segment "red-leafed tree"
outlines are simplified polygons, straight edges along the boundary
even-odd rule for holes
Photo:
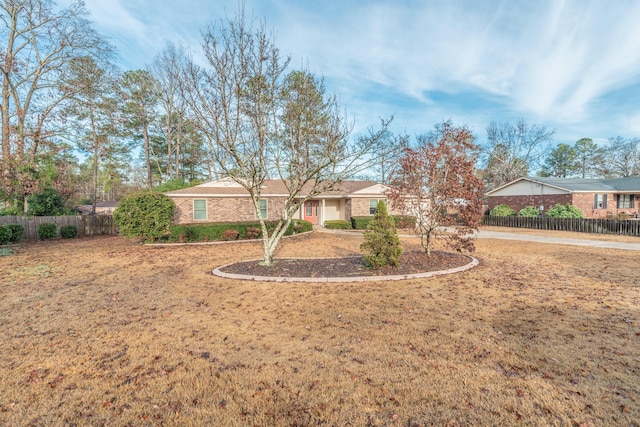
[[[466,127],[457,127],[448,121],[436,126],[435,131],[425,136],[418,137],[418,149],[406,148],[393,175],[391,188],[387,195],[392,206],[416,217],[416,229],[426,253],[430,254],[433,240],[437,237],[444,237],[449,247],[458,251],[467,250],[474,251],[474,232],[478,229],[482,215],[483,181],[475,175],[475,157],[478,148],[474,143],[474,137]]]

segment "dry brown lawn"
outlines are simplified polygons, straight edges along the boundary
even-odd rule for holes
[[[157,248],[142,246],[117,236],[20,245],[15,255],[0,258],[0,426],[35,425],[178,426],[223,425],[235,426],[344,425],[364,426],[481,425],[636,426],[640,424],[640,278],[638,252],[480,239],[475,256],[482,262],[477,268],[460,274],[420,280],[344,284],[270,283],[221,279],[210,274],[210,269],[233,261],[260,258],[261,246],[255,243]],[[343,256],[357,254],[361,237],[314,234],[287,239],[278,256]],[[417,241],[404,238],[405,246],[414,246]]]

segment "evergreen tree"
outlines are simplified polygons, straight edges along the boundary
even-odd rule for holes
[[[360,245],[361,250],[366,252],[364,259],[367,266],[371,268],[378,268],[388,265],[396,267],[400,265],[400,257],[402,250],[393,218],[388,215],[385,201],[379,200],[373,220],[369,224],[364,234],[364,242]]]

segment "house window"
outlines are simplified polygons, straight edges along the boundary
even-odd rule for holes
[[[260,210],[259,214],[259,218],[263,219],[267,219],[268,215],[268,211],[267,206],[268,208],[267,200],[263,199],[260,199],[259,202],[259,206]]]
[[[607,207],[607,195],[605,194],[595,194],[594,197],[594,209],[606,209]]]
[[[617,195],[617,208],[620,209],[630,208],[634,208],[634,195],[630,195],[626,194],[627,195]]]
[[[194,200],[193,218],[195,221],[199,221],[206,220],[207,218],[206,204],[206,200]]]
[[[370,215],[375,215],[376,211],[377,211],[377,207],[379,200],[380,199],[370,199],[370,204],[369,208],[370,212]]]

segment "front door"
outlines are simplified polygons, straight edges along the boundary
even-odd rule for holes
[[[304,219],[311,222],[313,225],[318,224],[318,208],[319,202],[316,200],[305,201],[304,210]]]

